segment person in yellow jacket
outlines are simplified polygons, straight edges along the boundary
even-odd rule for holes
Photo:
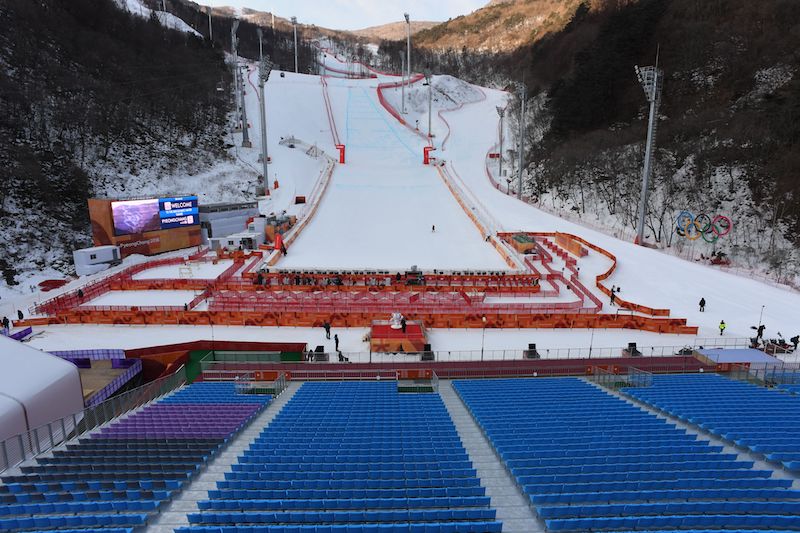
[[[726,328],[727,327],[725,322],[726,321],[722,320],[719,325],[720,335],[721,336],[723,335],[724,331]]]

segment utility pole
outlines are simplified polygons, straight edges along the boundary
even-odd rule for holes
[[[519,148],[518,155],[519,159],[518,164],[518,189],[517,194],[519,199],[522,199],[522,188],[523,166],[524,142],[525,120],[525,106],[527,95],[527,87],[522,83],[516,83],[516,87],[520,101],[519,132]]]
[[[500,118],[499,146],[499,165],[498,176],[501,180],[502,176],[503,148],[503,124],[504,115],[506,108],[498,106],[496,108],[498,114]]]
[[[410,88],[411,69],[410,46],[410,40],[411,36],[410,29],[410,17],[408,13],[405,13],[404,16],[407,26],[407,59],[406,63],[407,69],[407,81]]]
[[[401,52],[401,113],[404,114],[406,113],[405,106],[405,58]]]
[[[658,67],[658,53],[657,51],[655,66],[643,67],[635,66],[635,71],[650,105],[646,146],[642,176],[642,184],[637,229],[636,244],[644,245],[644,231],[647,212],[647,205],[649,189],[649,183],[652,171],[654,156],[654,145],[657,126],[657,114],[660,103],[663,85],[663,72]]]
[[[241,71],[239,67],[238,60],[237,45],[238,41],[236,34],[239,24],[239,20],[234,20],[232,27],[232,42],[235,76],[238,83],[238,87],[240,96],[240,107],[242,126],[242,131],[243,135],[242,142],[242,147],[251,147],[252,145],[249,139],[245,97],[244,82],[241,76]]]
[[[269,186],[268,161],[269,163],[266,121],[266,114],[265,85],[268,80],[272,67],[269,57],[265,57],[263,54],[262,31],[260,27],[257,30],[259,41],[259,52],[260,56],[259,69],[260,109],[261,142],[262,152],[261,156],[262,160],[262,172],[264,180],[264,195],[269,197]]]
[[[242,112],[242,133],[243,131],[242,147],[251,148],[252,144],[249,139],[248,124],[246,109],[245,90],[244,85],[244,80],[241,76],[241,71],[237,66],[237,70],[240,74],[240,78],[241,98],[242,104],[241,108]]]
[[[431,139],[432,137],[431,123],[432,115],[432,75],[430,71],[426,69],[424,73],[427,85],[428,85],[429,107],[428,120],[428,138]]]
[[[212,22],[211,7],[207,6],[208,23],[209,31],[209,40],[212,44],[213,42],[213,35]]]
[[[291,20],[293,26],[294,36],[294,49],[295,69],[295,73],[298,73],[298,60],[297,27],[297,18],[293,16]]]
[[[241,104],[239,98],[240,93],[239,91],[238,60],[236,46],[236,40],[237,42],[236,34],[239,24],[239,20],[235,20],[232,22],[231,33],[231,49],[233,65],[234,87],[234,93],[237,110],[236,111],[236,117],[239,117],[241,112],[240,109]]]

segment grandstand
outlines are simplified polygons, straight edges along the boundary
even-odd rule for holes
[[[308,375],[286,387],[273,387],[277,402],[248,372],[223,382],[201,381],[187,385],[6,472],[0,486],[0,531],[236,533],[526,532],[551,531],[658,532],[783,531],[800,529],[800,489],[793,471],[800,454],[795,408],[800,401],[791,385],[775,390],[709,373],[654,375],[642,380],[611,372],[607,389],[585,377],[534,377],[443,381],[423,392],[407,392],[383,370]],[[525,505],[509,503],[516,497]]]

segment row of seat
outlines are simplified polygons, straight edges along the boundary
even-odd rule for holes
[[[796,516],[774,515],[726,515],[709,514],[705,515],[683,515],[663,516],[631,517],[556,519],[545,520],[548,530],[553,531],[583,531],[625,529],[649,530],[667,528],[678,528],[682,529],[704,527],[718,530],[732,530],[739,531],[743,528],[751,528],[788,529],[795,530],[800,527],[800,517]]]
[[[310,499],[258,500],[210,500],[198,502],[200,510],[240,510],[244,511],[263,510],[348,510],[425,508],[438,509],[468,507],[476,508],[489,506],[490,499],[486,497],[466,497],[460,498],[439,497],[435,498],[388,498],[366,499],[324,499],[314,500]]]
[[[189,523],[208,524],[234,524],[245,523],[249,524],[270,523],[311,523],[316,524],[356,522],[363,523],[419,522],[460,521],[474,520],[479,521],[489,521],[495,519],[495,510],[486,508],[474,509],[465,508],[461,509],[423,509],[348,511],[300,511],[258,512],[246,511],[222,513],[212,511],[188,514]]]
[[[485,488],[477,484],[471,487],[455,487],[451,486],[443,487],[419,488],[373,489],[338,489],[316,490],[305,489],[297,490],[256,490],[234,489],[218,489],[209,491],[209,499],[298,499],[305,500],[328,499],[368,499],[381,500],[387,498],[420,498],[453,497],[451,498],[485,496]]]
[[[366,524],[337,524],[291,525],[244,525],[219,527],[215,526],[197,526],[176,528],[175,533],[502,533],[502,523],[497,521],[476,522],[395,523],[389,524],[384,523]]]

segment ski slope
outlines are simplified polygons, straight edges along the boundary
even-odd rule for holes
[[[618,261],[616,272],[606,281],[607,286],[615,285],[621,287],[620,297],[648,306],[672,309],[672,316],[687,318],[689,324],[700,326],[699,337],[719,335],[718,324],[723,319],[727,325],[725,336],[740,337],[756,336],[751,327],[759,324],[759,316],[764,305],[762,322],[767,326],[765,336],[774,338],[779,331],[786,339],[800,333],[800,294],[790,289],[771,286],[761,282],[721,271],[710,266],[690,262],[655,250],[634,245],[544,212],[507,195],[493,187],[486,173],[485,158],[488,151],[497,141],[499,120],[494,107],[505,105],[508,94],[483,88],[487,96],[485,100],[468,104],[457,110],[444,114],[452,130],[445,149],[446,157],[455,164],[466,185],[480,198],[483,204],[507,231],[561,231],[576,234],[614,254]],[[581,277],[587,279],[609,268],[601,256],[580,261]],[[706,312],[700,313],[697,303],[704,297],[707,302]]]
[[[481,236],[432,167],[421,165],[424,140],[399,124],[379,104],[376,89],[379,79],[353,80],[330,78],[328,82],[330,98],[340,139],[346,146],[346,164],[337,166],[329,189],[316,215],[278,266],[286,268],[376,268],[396,270],[407,269],[414,265],[424,269],[485,269],[500,270],[508,268],[499,255]]]

